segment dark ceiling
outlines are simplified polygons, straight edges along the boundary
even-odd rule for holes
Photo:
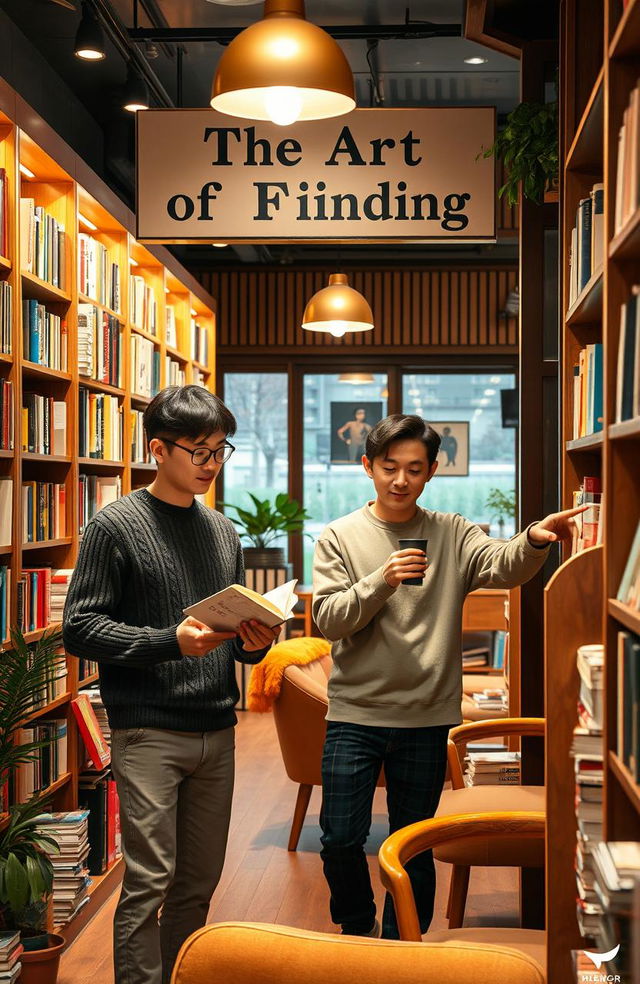
[[[500,119],[518,103],[519,61],[462,38],[465,4],[456,0],[306,0],[306,18],[326,27],[348,28],[352,38],[339,40],[354,72],[359,106],[496,105]],[[85,131],[95,125],[95,135],[103,147],[101,162],[94,139],[92,164],[130,205],[133,199],[133,121],[120,107],[126,69],[124,44],[131,45],[129,29],[182,28],[241,29],[261,16],[263,4],[199,0],[109,0],[88,0],[112,28],[104,62],[86,63],[73,57],[73,44],[80,17],[80,0],[0,0],[0,6],[17,30],[15,48],[19,48],[22,34],[44,59],[48,72],[62,79],[86,115]],[[212,76],[223,48],[216,40],[191,40],[178,43],[137,41],[133,47],[152,83],[156,105],[208,106]],[[326,248],[306,246],[215,250],[215,263],[320,261],[328,254]],[[13,78],[9,80],[24,93],[20,78],[33,90],[33,64],[28,64],[27,48],[21,49],[21,57],[12,59]],[[501,0],[502,13],[491,3],[492,15],[507,14],[513,27],[518,9],[526,22],[534,5],[524,0]],[[448,256],[452,250],[417,245],[391,249],[393,257]],[[182,257],[197,261],[212,257],[211,248],[183,249]],[[372,248],[345,247],[345,254],[369,257]],[[419,37],[430,32],[429,23],[453,36]],[[472,56],[486,57],[486,64],[470,65],[463,60]],[[368,34],[387,34],[372,47]],[[488,247],[474,247],[470,255],[482,255]],[[375,247],[378,260],[382,259],[381,247]]]

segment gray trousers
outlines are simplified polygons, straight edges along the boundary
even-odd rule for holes
[[[204,733],[191,733],[145,728],[112,732],[112,767],[119,795],[123,854],[126,868],[114,925],[115,984],[168,984],[179,947],[190,934],[205,924],[210,901],[221,874],[226,849],[234,779],[234,728]]]

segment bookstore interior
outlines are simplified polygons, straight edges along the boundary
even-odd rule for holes
[[[344,981],[640,984],[640,0],[220,0],[0,0],[0,984],[222,984]]]

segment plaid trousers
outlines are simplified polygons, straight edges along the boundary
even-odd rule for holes
[[[376,910],[364,845],[370,831],[374,791],[381,767],[385,770],[390,833],[410,824],[434,816],[445,779],[448,725],[416,728],[389,728],[328,721],[322,763],[323,799],[320,819],[323,867],[331,894],[330,909],[333,922],[342,925],[342,932],[358,936],[367,933],[374,924]],[[422,932],[426,932],[432,919],[435,894],[435,868],[431,851],[416,856],[407,866],[413,888]],[[382,938],[399,939],[392,898],[386,893],[382,924]]]

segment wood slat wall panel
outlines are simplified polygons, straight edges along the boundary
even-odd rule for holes
[[[365,348],[372,352],[397,348],[421,350],[428,346],[440,350],[466,348],[510,352],[517,351],[517,318],[500,318],[508,293],[517,283],[517,269],[506,266],[500,268],[408,270],[355,270],[350,272],[350,283],[367,297],[374,311],[375,327],[372,333],[359,333],[338,339],[323,334],[301,330],[300,323],[305,304],[311,295],[327,283],[327,271],[263,270],[203,272],[199,278],[205,287],[218,301],[219,351],[289,351]]]

